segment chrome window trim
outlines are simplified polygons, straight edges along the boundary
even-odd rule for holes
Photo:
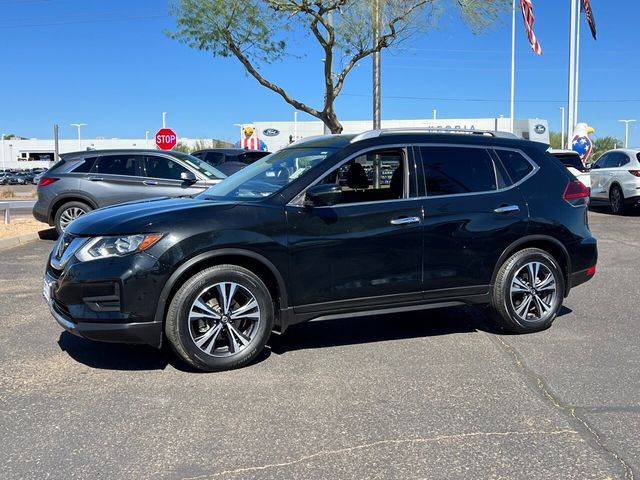
[[[497,151],[501,150],[519,153],[533,168],[531,172],[518,181],[506,187],[494,190],[435,196],[426,195],[422,196],[409,197],[402,199],[397,199],[361,202],[341,204],[329,206],[319,206],[313,208],[337,208],[356,205],[376,204],[414,200],[425,200],[458,197],[465,197],[477,195],[484,195],[504,192],[519,186],[533,176],[540,170],[540,166],[534,161],[521,149],[509,147],[486,145],[488,146],[451,143],[413,143],[408,145],[402,144],[377,145],[360,151],[341,162],[331,170],[317,179],[309,185],[289,202],[287,206],[303,207],[302,203],[308,189],[318,183],[329,174],[349,161],[369,151],[387,148],[403,148],[407,153],[409,148],[432,147],[453,147],[482,149],[488,152],[492,161],[496,161],[491,154],[492,150],[497,156]],[[414,153],[414,169],[418,168],[416,156]],[[408,168],[404,175],[409,175]],[[422,162],[420,157],[420,168],[422,168]],[[501,161],[499,157],[497,161]]]
[[[517,182],[505,187],[494,190],[454,194],[445,195],[429,196],[428,194],[420,198],[429,199],[434,199],[458,197],[465,197],[475,195],[484,195],[504,192],[518,186],[536,174],[540,168],[525,152],[520,149],[516,148],[498,146],[466,145],[462,144],[442,143],[430,143],[426,144],[415,144],[416,147],[450,147],[473,148],[486,150],[489,154],[494,164],[496,160],[491,156],[491,150],[497,155],[497,150],[509,151],[519,153],[533,168],[531,172]],[[502,161],[498,156],[498,161]]]
[[[405,157],[406,166],[409,167],[408,163],[409,159],[408,152],[412,145],[408,145],[403,143],[393,144],[372,146],[359,151],[349,156],[345,159],[318,178],[306,187],[289,202],[288,201],[287,206],[303,207],[304,198],[307,190],[320,182],[324,178],[350,161],[371,151],[398,148],[403,150]],[[415,200],[421,197],[416,196],[399,199],[379,200],[363,202],[359,202],[340,204],[328,206],[318,206],[313,208],[336,208],[346,206],[386,203],[411,200]],[[408,187],[409,168],[406,167],[404,174],[405,176],[405,187]],[[416,168],[415,161],[414,155],[414,168]]]

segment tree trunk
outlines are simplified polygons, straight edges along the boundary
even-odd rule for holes
[[[339,121],[336,114],[332,110],[328,112],[322,112],[319,118],[323,121],[324,124],[328,127],[332,134],[338,134],[342,133],[343,129],[342,125]]]

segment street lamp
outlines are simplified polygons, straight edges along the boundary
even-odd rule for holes
[[[80,123],[76,124],[71,124],[69,125],[77,128],[78,138],[78,149],[81,150],[81,129],[83,126],[87,126],[87,124],[83,123]]]
[[[624,122],[625,124],[625,148],[628,148],[628,135],[629,123],[635,122],[637,120],[633,119],[629,119],[625,120],[619,120],[619,122]]]
[[[565,107],[558,107],[561,111],[561,147],[559,148],[565,148]]]
[[[4,147],[5,135],[6,134],[2,133],[1,141],[2,155],[2,165],[3,173],[6,169],[5,162],[5,151]]]

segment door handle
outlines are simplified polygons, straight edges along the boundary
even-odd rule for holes
[[[510,205],[506,206],[502,206],[495,209],[494,208],[494,212],[499,214],[515,212],[519,211],[520,209],[518,205]]]
[[[417,217],[402,217],[398,218],[392,219],[390,223],[393,225],[406,225],[410,224],[419,223],[421,218]]]
[[[91,181],[103,181],[103,177],[91,176],[90,176],[87,178]]]
[[[144,180],[143,183],[145,185],[158,185],[158,182],[156,181],[148,180]]]

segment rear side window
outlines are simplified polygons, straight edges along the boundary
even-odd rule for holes
[[[496,150],[497,155],[507,171],[513,183],[517,183],[533,171],[533,167],[529,161],[518,152],[505,150]]]
[[[90,158],[86,158],[79,162],[77,166],[72,169],[72,172],[77,173],[88,173],[91,169],[95,163],[96,157],[92,157]]]
[[[199,157],[203,159],[208,163],[213,166],[216,166],[222,163],[224,159],[224,155],[223,153],[213,152],[207,152],[205,157]]]
[[[480,148],[448,147],[422,147],[420,148],[426,183],[427,196],[436,196],[494,191],[499,187],[494,163],[487,150]]]
[[[122,154],[123,155],[107,155],[98,158],[95,165],[93,172],[105,174],[117,175],[136,176],[136,162],[139,156]]]

